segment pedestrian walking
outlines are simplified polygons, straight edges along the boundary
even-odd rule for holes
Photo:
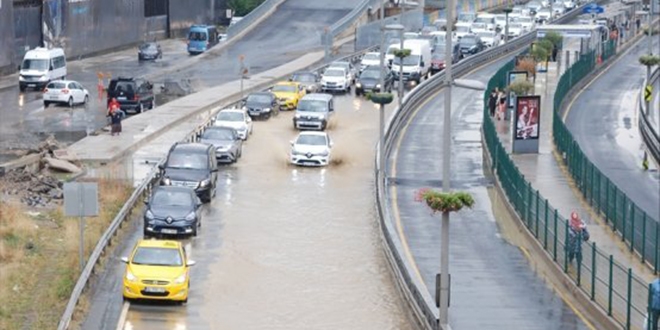
[[[115,106],[114,105],[111,109],[111,110],[109,115],[111,123],[111,136],[120,135],[122,128],[121,122],[126,115],[124,111],[122,111],[119,107]]]
[[[649,326],[648,330],[657,330],[658,328],[660,317],[660,272],[658,278],[654,280],[651,284],[651,288],[649,294],[650,294],[649,301],[650,305],[649,308]]]
[[[496,88],[492,90],[490,95],[489,98],[489,104],[488,102],[490,116],[493,117],[495,116],[495,112],[497,107],[498,96],[499,92],[497,86]]]
[[[552,62],[556,62],[557,60],[558,49],[557,45],[554,45],[553,43],[552,54]]]
[[[574,210],[571,214],[569,225],[569,234],[568,241],[566,247],[568,250],[568,260],[571,264],[575,258],[579,266],[582,261],[582,242],[585,242],[589,240],[590,236],[585,223],[578,215]]]
[[[505,113],[507,106],[507,96],[504,90],[500,90],[498,94],[498,101],[497,99],[498,105],[497,120],[500,120],[505,119]]]

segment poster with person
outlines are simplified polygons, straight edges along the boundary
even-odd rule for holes
[[[517,96],[516,101],[515,121],[516,125],[515,128],[516,130],[515,139],[520,140],[535,139],[539,139],[540,111],[540,96],[535,95],[533,96]]]

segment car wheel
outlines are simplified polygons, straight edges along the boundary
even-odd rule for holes
[[[151,235],[145,228],[143,231],[143,238],[146,238],[144,239],[151,237]]]
[[[139,104],[138,113],[143,113],[144,109],[144,105],[141,101]]]
[[[68,105],[69,107],[73,107],[74,105],[73,97],[70,97],[68,101]]]
[[[19,89],[22,93],[23,92],[26,90],[26,86],[20,85],[19,84]]]
[[[84,99],[82,104],[85,105],[88,103],[89,99],[88,95],[85,95]]]
[[[156,105],[155,104],[155,100],[151,100],[149,107],[149,110],[153,110],[154,109]]]
[[[192,235],[193,237],[197,237],[198,235],[198,226],[194,226],[196,227],[193,230]]]
[[[51,104],[47,101],[44,101],[44,108],[49,108],[47,107]]]

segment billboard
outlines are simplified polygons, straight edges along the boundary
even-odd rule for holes
[[[528,72],[526,71],[510,71],[508,75],[508,77],[507,86],[508,86],[515,82],[520,81],[527,81],[528,79]],[[508,99],[509,103],[509,108],[513,108],[515,105],[515,99],[516,95],[513,91],[509,91]]]
[[[540,116],[540,96],[536,95],[531,96],[518,96],[516,99],[515,124],[515,134],[514,138],[517,140],[538,140],[539,136]]]

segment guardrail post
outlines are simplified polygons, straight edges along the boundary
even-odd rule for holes
[[[536,202],[535,223],[536,221],[535,228],[535,235],[537,239],[539,236],[539,192],[537,189],[536,194]]]
[[[642,262],[644,265],[646,258],[645,260],[646,241],[646,233],[647,221],[647,217],[645,212],[643,212],[643,220],[642,239],[642,249],[641,253],[642,257]]]
[[[544,216],[544,250],[548,251],[547,250],[547,245],[548,227],[548,205],[549,203],[547,199],[545,199]]]
[[[558,231],[557,233],[558,225],[558,213],[557,209],[555,209],[554,214],[554,235],[553,254],[553,261],[557,262],[557,253],[558,235]]]
[[[616,188],[614,185],[613,190],[614,194],[613,195],[613,205],[614,209],[613,211],[612,228],[615,232],[616,230],[616,229],[618,221],[617,204],[617,197]],[[612,181],[608,180],[608,183]]]
[[[623,198],[623,210],[622,225],[623,223],[622,230],[622,241],[625,242],[626,235],[627,219],[627,198],[625,195]]]
[[[634,242],[635,236],[634,231],[635,233],[635,209],[634,205],[635,204],[631,205],[631,222],[630,241],[630,252],[633,252],[634,246]]]
[[[613,291],[612,287],[613,283],[613,255],[610,255],[609,260],[609,272],[608,293],[608,316],[612,316],[612,307]]]
[[[630,330],[631,320],[631,306],[632,286],[632,269],[628,267],[628,282],[627,299],[626,306],[627,304],[627,309],[626,314],[627,312],[626,323],[626,330]]]
[[[596,197],[597,209],[600,211],[598,212],[602,212],[602,209],[601,204],[602,206],[601,199],[601,178],[602,174],[598,173],[600,174],[596,175],[597,183],[596,185],[597,189]]]
[[[647,295],[648,296],[647,303],[648,308],[647,309],[647,315],[651,316],[651,309],[650,307],[652,303],[652,284],[651,282],[648,286],[648,290]],[[652,325],[652,319],[651,317],[647,317],[647,322],[645,326],[645,329],[651,329]]]
[[[610,214],[609,195],[609,179],[606,178],[606,187],[605,206],[605,216],[606,224],[608,224],[610,220]]]
[[[582,261],[581,254],[579,258],[576,258],[577,268],[577,286],[580,287],[581,285],[581,273]],[[578,244],[582,245],[583,242],[581,241],[577,241],[576,244]],[[580,246],[580,254],[581,252],[582,246],[581,248]]]
[[[564,272],[567,273],[568,271],[569,246],[568,248],[569,241],[569,225],[567,220],[565,223],[565,231],[564,250]]]
[[[595,166],[590,161],[590,170],[591,168],[590,175],[590,182],[589,186],[590,194],[590,204],[593,208],[594,204],[594,170]]]
[[[530,232],[533,228],[533,225],[531,217],[532,209],[532,190],[531,183],[527,182],[526,197],[526,202],[525,200],[526,206],[526,213],[528,225],[528,228],[530,228]]]
[[[597,255],[596,250],[597,252],[596,246],[596,242],[592,242],[592,263],[591,268],[592,266],[591,287],[591,300],[595,302],[595,295],[596,289],[595,291],[596,281],[596,274],[597,270],[596,265],[596,259]]]

